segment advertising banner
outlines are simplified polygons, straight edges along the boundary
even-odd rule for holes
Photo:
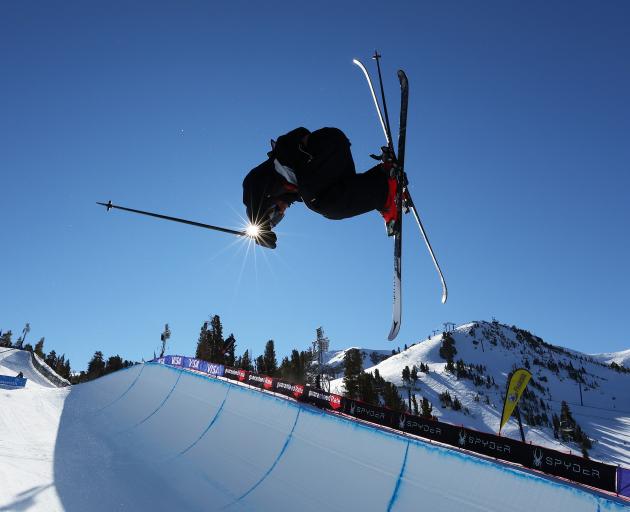
[[[465,428],[459,427],[457,430],[457,439],[456,443],[449,443],[461,448],[492,457],[521,464],[527,459],[527,454],[525,450],[526,445],[519,441],[506,437],[502,437]]]
[[[509,382],[504,403],[502,417],[500,424],[499,433],[512,414],[517,404],[531,377],[531,373],[527,370],[523,368],[515,370]]]
[[[290,383],[280,380],[276,380],[274,392],[299,400],[304,399],[306,386],[299,384],[294,384]]]
[[[394,422],[398,422],[398,414],[388,409],[381,407],[369,404],[356,400],[344,399],[345,404],[344,411],[347,414],[359,419],[385,426],[390,427],[394,426]]]
[[[525,460],[519,461],[522,465],[553,475],[612,492],[616,492],[615,480],[617,471],[616,467],[574,455],[564,453],[534,445],[525,445],[527,455]]]
[[[224,366],[219,364],[212,363],[199,359],[186,357],[186,356],[171,355],[158,358],[152,361],[161,364],[194,370],[215,376],[223,376]]]
[[[248,373],[247,378],[245,381],[247,384],[262,389],[264,386],[266,377],[265,376],[253,373]]]
[[[455,445],[459,428],[452,425],[446,424],[430,419],[426,419],[419,416],[403,413],[397,415],[396,423],[392,426],[397,429],[413,435],[419,436],[447,444]]]
[[[320,408],[333,410],[342,412],[344,398],[339,395],[329,393],[322,390],[313,389],[307,386],[306,400],[310,403]]]
[[[25,387],[27,379],[15,377],[5,376],[0,375],[0,386],[14,387],[18,388],[19,387]]]
[[[244,370],[229,367],[225,367],[223,376],[228,379],[235,380],[241,382],[246,382],[247,378],[248,372]]]
[[[617,470],[617,493],[623,496],[630,498],[630,470],[623,468],[619,467]]]

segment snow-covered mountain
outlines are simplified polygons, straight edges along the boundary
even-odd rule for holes
[[[594,354],[590,355],[591,358],[604,364],[609,365],[613,362],[626,368],[630,369],[630,349],[622,351],[609,353]]]
[[[350,350],[354,349],[358,349],[362,356],[363,364],[363,368],[366,368],[374,366],[379,363],[392,356],[392,351],[367,349],[358,347],[350,347],[346,349],[329,351],[323,354],[323,363],[326,368],[326,372],[332,375],[343,375],[343,367],[345,354]]]
[[[446,370],[446,360],[439,355],[445,333],[423,340],[375,365],[364,364],[365,371],[373,373],[377,370],[384,379],[398,386],[402,396],[407,397],[407,388],[402,379],[402,368],[428,364],[429,373],[419,372],[419,378],[411,390],[419,403],[423,396],[432,403],[434,416],[441,420],[487,432],[498,432],[508,374],[515,368],[522,367],[529,368],[532,374],[527,396],[523,396],[520,404],[527,441],[557,449],[581,452],[576,442],[558,440],[554,437],[553,416],[560,416],[561,402],[565,401],[577,423],[594,443],[588,454],[593,458],[615,464],[630,465],[630,370],[610,368],[611,361],[627,368],[630,350],[613,354],[588,355],[549,344],[525,330],[495,322],[478,321],[459,326],[449,333],[453,340],[456,351],[453,362],[462,361],[459,376]],[[461,402],[462,408],[457,411],[441,403],[440,395],[446,392]],[[517,422],[512,417],[501,433],[512,438],[520,438]],[[341,377],[331,382],[331,391],[343,393],[343,381]]]

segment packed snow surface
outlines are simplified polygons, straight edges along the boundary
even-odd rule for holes
[[[154,364],[142,364],[70,389],[55,389],[29,383],[24,390],[2,391],[0,406],[2,433],[0,510],[91,511],[134,510],[301,510],[432,510],[524,511],[567,510],[575,511],[624,510],[622,502],[577,487],[377,429],[236,384]]]

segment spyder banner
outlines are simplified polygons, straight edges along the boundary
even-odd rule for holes
[[[396,421],[392,426],[396,429],[414,435],[426,438],[447,444],[455,445],[459,428],[452,425],[441,423],[435,420],[422,418],[421,416],[417,416],[405,413],[398,414]]]
[[[345,399],[345,403],[344,412],[350,416],[373,423],[389,427],[395,424],[395,420],[394,418],[397,414],[388,409],[368,404],[357,400]]]
[[[547,473],[611,492],[616,492],[616,467],[581,457],[564,453],[534,445],[524,445],[527,459],[519,461],[522,465]]]

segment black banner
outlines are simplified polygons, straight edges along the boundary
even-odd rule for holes
[[[616,492],[616,467],[581,457],[534,445],[525,445],[525,458],[520,463],[525,466],[553,475],[612,492]]]
[[[306,401],[322,409],[329,409],[341,412],[343,408],[344,398],[339,395],[333,394],[320,390],[307,387],[306,396]]]
[[[245,383],[254,387],[261,388],[261,390],[264,386],[266,377],[265,376],[253,373],[248,373]]]
[[[522,464],[527,457],[525,449],[528,446],[519,441],[474,430],[460,427],[457,433],[457,438],[455,443],[449,443],[461,448],[478,453],[499,459]]]
[[[242,382],[246,382],[247,378],[248,372],[244,370],[229,367],[225,367],[224,373],[224,377],[232,380],[236,380]]]
[[[298,400],[302,400],[305,398],[305,394],[306,386],[298,384],[293,384],[279,380],[275,380],[275,388],[272,390],[275,392]]]
[[[393,427],[397,413],[385,408],[376,406],[355,400],[348,399],[344,399],[345,404],[344,409],[345,413],[354,417],[360,419],[388,427]]]
[[[438,422],[438,421],[404,413],[397,414],[396,421],[392,427],[410,434],[453,445],[456,443],[458,428],[452,425]]]

